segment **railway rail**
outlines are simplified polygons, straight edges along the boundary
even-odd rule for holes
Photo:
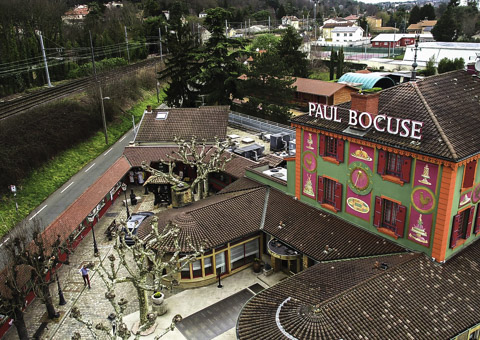
[[[10,100],[11,101],[0,102],[0,120],[7,118],[13,115],[18,114],[31,109],[39,105],[68,96],[75,93],[83,92],[88,88],[96,85],[95,78],[92,76],[90,77],[70,81],[66,83],[47,88]],[[128,65],[120,69],[117,69],[100,74],[97,77],[100,82],[109,82],[119,78],[127,74],[138,71],[140,69],[152,67],[157,62],[159,58],[152,58],[134,64]]]

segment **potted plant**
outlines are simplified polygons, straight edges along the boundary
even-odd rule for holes
[[[152,295],[152,300],[155,305],[161,305],[163,303],[164,299],[164,294],[160,292],[157,292]]]
[[[261,259],[257,258],[255,258],[253,264],[253,270],[255,273],[259,273],[261,270],[262,264],[263,266],[263,261]]]

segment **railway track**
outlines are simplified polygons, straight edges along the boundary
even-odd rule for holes
[[[85,91],[86,89],[95,85],[95,77],[89,77],[70,81],[64,84],[61,84],[51,88],[47,88],[4,102],[0,102],[0,120],[7,118],[13,115],[18,114],[31,109],[39,105],[68,96],[72,94]],[[107,83],[115,80],[127,74],[138,71],[140,69],[151,67],[158,61],[158,58],[151,58],[138,63],[128,65],[120,69],[117,69],[103,73],[98,75],[98,80],[103,83]]]

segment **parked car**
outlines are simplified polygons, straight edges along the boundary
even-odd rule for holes
[[[155,214],[152,212],[137,212],[139,213],[135,213],[131,214],[131,215],[127,221],[127,227],[131,234],[136,235],[138,228],[144,220],[148,217],[152,216]],[[125,243],[128,245],[133,245],[134,241],[127,231],[124,228],[125,234],[126,232],[125,239]]]

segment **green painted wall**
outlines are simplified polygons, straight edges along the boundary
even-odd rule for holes
[[[366,221],[345,211],[349,172],[348,165],[350,143],[345,140],[344,151],[344,162],[338,165],[324,160],[317,154],[317,176],[327,176],[335,179],[343,184],[342,201],[342,210],[335,215],[380,236],[402,245],[408,249],[419,251],[431,255],[431,248],[433,241],[434,226],[436,221],[436,213],[438,206],[436,203],[433,213],[432,227],[430,235],[430,246],[426,247],[407,239],[410,216],[410,212],[413,208],[411,202],[411,196],[415,171],[415,160],[412,160],[411,177],[410,182],[402,185],[383,180],[381,176],[376,172],[378,159],[378,150],[375,150],[374,166],[372,170],[373,174],[372,178],[373,188],[371,192],[370,211],[370,220]],[[404,233],[404,237],[396,239],[383,233],[378,232],[376,227],[373,226],[375,196],[384,196],[400,202],[407,207],[407,212]],[[329,210],[322,208],[316,200],[307,197],[302,194],[301,201],[329,213],[336,214]],[[440,189],[440,181],[439,180],[435,197],[437,202]],[[441,179],[442,169],[440,165],[439,170],[438,179]],[[302,136],[296,140],[303,141],[303,130]],[[299,175],[303,177],[303,169]]]
[[[295,194],[295,190],[296,182],[295,180],[297,175],[296,172],[296,165],[295,161],[287,161],[287,182],[288,180],[287,189],[287,194],[294,196]]]

